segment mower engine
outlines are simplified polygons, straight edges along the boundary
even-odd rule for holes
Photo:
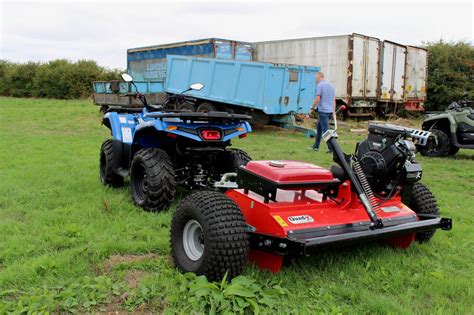
[[[369,124],[369,132],[368,137],[361,142],[356,149],[356,155],[357,159],[360,164],[370,186],[373,192],[379,195],[388,195],[399,185],[408,185],[413,184],[421,179],[422,175],[422,169],[420,164],[415,161],[416,147],[414,141],[418,143],[426,143],[430,134],[429,132],[392,125],[386,124],[381,125],[373,124]]]

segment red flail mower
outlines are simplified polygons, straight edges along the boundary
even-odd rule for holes
[[[287,257],[306,255],[325,247],[344,245],[366,241],[381,240],[393,246],[406,248],[415,240],[421,243],[428,241],[437,229],[450,230],[452,225],[450,218],[441,218],[434,196],[420,181],[422,174],[421,165],[415,161],[416,145],[425,145],[430,132],[384,124],[380,125],[369,125],[369,136],[358,144],[353,155],[344,154],[338,144],[336,129],[327,131],[322,138],[333,146],[335,163],[330,170],[312,164],[295,161],[252,161],[239,169],[237,174],[227,174],[215,186],[226,192],[212,191],[195,192],[181,201],[174,213],[171,228],[171,245],[174,262],[181,271],[205,275],[210,280],[221,280],[227,272],[227,279],[240,275],[248,259],[261,268],[278,273]]]

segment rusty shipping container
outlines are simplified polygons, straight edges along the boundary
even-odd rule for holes
[[[380,73],[380,57],[381,41],[377,38],[356,34],[346,35],[295,39],[260,42],[254,43],[254,60],[259,61],[295,64],[313,66],[320,66],[326,77],[335,87],[337,100],[350,106],[352,114],[363,114],[360,109],[376,107],[379,95]]]

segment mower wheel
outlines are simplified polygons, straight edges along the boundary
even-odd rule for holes
[[[434,157],[441,157],[445,156],[449,154],[451,145],[450,144],[450,140],[447,134],[441,130],[435,129],[431,129],[432,135],[428,139],[428,143],[424,146],[420,146],[419,151],[423,156]]]
[[[413,190],[410,202],[409,207],[418,214],[422,214],[439,215],[439,209],[437,205],[436,200],[434,196],[431,192],[424,184],[420,183],[415,183],[413,186]],[[428,231],[416,233],[415,238],[419,243],[423,243],[427,242],[431,239],[435,232],[434,230],[432,231]]]
[[[168,154],[162,150],[154,148],[142,149],[136,153],[131,164],[130,179],[132,198],[137,205],[148,211],[160,211],[168,208],[174,198],[176,190],[176,185],[173,164]]]
[[[222,158],[221,162],[222,169],[224,173],[231,172],[237,172],[238,167],[247,165],[248,162],[252,160],[252,159],[245,151],[238,149],[228,149],[228,150],[224,152],[224,156]]]
[[[117,174],[113,170],[114,153],[113,148],[113,140],[109,139],[104,141],[101,147],[100,153],[99,166],[99,173],[102,184],[112,187],[119,187],[123,186],[123,181],[124,181],[123,177]]]
[[[198,106],[196,111],[199,112],[205,113],[218,110],[217,109],[217,108],[214,104],[206,102],[203,102]]]
[[[248,249],[247,228],[243,215],[237,204],[222,193],[210,191],[200,191],[190,195],[180,202],[173,215],[170,232],[170,240],[174,264],[183,272],[191,272],[201,275],[205,275],[209,281],[221,281],[226,274],[228,281],[241,273],[246,262]]]

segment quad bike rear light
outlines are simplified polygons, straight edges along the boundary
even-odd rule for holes
[[[200,131],[201,137],[205,140],[220,140],[221,138],[221,134],[219,130],[212,129],[208,130],[209,129],[204,129]]]

